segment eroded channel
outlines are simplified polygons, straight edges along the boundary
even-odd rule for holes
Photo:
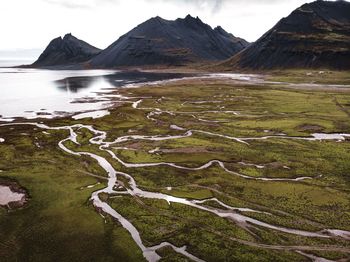
[[[146,247],[143,242],[139,232],[133,224],[115,210],[107,203],[101,200],[99,196],[100,193],[106,193],[112,195],[123,195],[127,194],[133,196],[150,199],[165,200],[170,204],[175,203],[189,206],[215,215],[222,218],[228,219],[240,226],[246,228],[257,226],[272,230],[305,237],[326,238],[338,238],[346,240],[350,240],[350,232],[336,229],[326,229],[316,232],[294,229],[278,226],[263,222],[240,213],[240,211],[251,212],[262,212],[262,211],[245,208],[232,207],[216,199],[200,200],[191,200],[166,194],[141,190],[138,186],[134,178],[128,173],[121,172],[114,169],[110,162],[105,158],[89,152],[77,152],[70,149],[65,146],[66,141],[70,141],[79,146],[76,130],[86,128],[95,135],[90,140],[91,144],[99,145],[100,150],[108,153],[121,164],[127,168],[150,167],[160,165],[167,165],[175,168],[191,170],[198,170],[205,169],[214,164],[218,164],[222,169],[229,173],[240,176],[247,179],[257,179],[265,181],[279,181],[290,180],[296,182],[305,179],[313,179],[309,177],[304,177],[293,179],[254,178],[242,175],[232,171],[226,168],[223,162],[217,160],[213,160],[197,168],[190,168],[181,166],[174,163],[147,163],[137,164],[127,163],[123,161],[114,153],[108,148],[118,143],[130,140],[157,140],[178,139],[193,135],[194,131],[186,131],[185,135],[165,136],[145,136],[141,135],[127,136],[122,136],[111,142],[106,142],[107,136],[107,132],[96,130],[93,126],[78,124],[70,126],[54,127],[50,127],[44,124],[36,123],[15,123],[13,124],[4,124],[0,126],[17,125],[32,125],[47,130],[68,130],[70,135],[58,143],[59,147],[66,152],[73,155],[80,156],[84,155],[95,159],[108,175],[108,183],[106,188],[94,192],[91,197],[94,206],[99,210],[117,219],[120,223],[130,234],[135,242],[142,251],[145,258],[151,262],[157,261],[161,258],[156,251],[162,247],[167,246],[171,247],[177,252],[195,261],[204,261],[186,251],[186,247],[177,247],[168,242],[164,242],[152,247]],[[124,176],[128,181],[128,187],[123,191],[115,191],[113,187],[118,186],[118,176]],[[203,205],[207,201],[216,201],[223,209],[210,207]],[[233,139],[219,134],[205,132],[205,134],[219,136],[225,139]],[[234,139],[238,142],[245,141],[242,138]],[[323,139],[329,139],[325,135]],[[333,138],[338,140],[338,136]]]
[[[332,140],[343,142],[350,137],[350,134],[332,134],[316,133],[309,137],[293,137],[282,134],[277,136],[251,137],[236,137],[200,130],[189,130],[177,125],[170,125],[170,129],[182,133],[177,135],[160,136],[134,135],[121,136],[112,141],[107,141],[107,132],[95,129],[92,125],[77,124],[69,126],[52,127],[39,123],[8,123],[0,126],[33,125],[44,130],[69,130],[69,136],[58,143],[60,149],[72,155],[79,156],[87,156],[95,159],[108,175],[108,182],[105,188],[95,191],[91,196],[92,203],[98,210],[116,219],[128,231],[135,242],[142,251],[144,256],[148,261],[153,262],[161,259],[157,252],[161,248],[166,246],[194,261],[204,261],[188,252],[186,246],[177,247],[168,242],[163,242],[158,245],[149,247],[145,246],[139,231],[132,223],[100,198],[101,193],[112,195],[128,195],[148,199],[163,200],[170,204],[175,203],[184,205],[210,213],[221,218],[229,220],[243,228],[261,227],[267,229],[299,236],[317,238],[350,240],[350,231],[335,229],[325,229],[315,232],[279,226],[264,222],[249,216],[249,212],[270,214],[266,212],[244,207],[236,207],[230,206],[215,198],[203,200],[192,200],[157,192],[146,191],[139,188],[132,174],[132,169],[137,168],[161,166],[168,166],[173,168],[193,171],[204,170],[212,166],[216,165],[226,172],[244,179],[251,179],[265,181],[289,181],[295,183],[302,180],[313,179],[313,177],[279,178],[252,177],[229,170],[222,161],[214,159],[198,167],[187,167],[169,162],[147,163],[128,163],[122,159],[110,148],[124,142],[140,140],[157,141],[180,139],[192,136],[197,133],[208,136],[213,136],[243,144],[249,147],[249,141],[272,139],[292,139],[309,141]],[[94,136],[88,141],[92,145],[97,145],[100,151],[108,154],[119,163],[131,171],[126,173],[116,170],[106,158],[89,152],[73,151],[65,145],[69,141],[79,146],[77,130],[88,129]],[[145,110],[152,110],[146,117],[154,122],[154,117],[162,113],[173,114],[192,114],[201,112],[179,112],[163,111],[158,108],[140,108],[143,99],[131,103],[134,109]],[[0,206],[23,197],[19,193],[9,192],[9,188],[0,187]],[[122,191],[114,190],[115,186],[124,186],[118,182],[118,177],[125,177],[129,185]],[[315,258],[299,250],[308,250],[308,246],[291,249],[306,257]],[[212,113],[219,112],[237,115],[240,113],[233,111],[205,111]],[[209,201],[215,201],[220,207],[210,207],[204,204]],[[264,166],[241,162],[240,164],[254,166],[258,168],[264,168]],[[292,250],[288,247],[278,246],[282,250]],[[77,116],[76,120],[87,115],[83,114]],[[324,250],[321,248],[311,247],[315,250]],[[0,142],[5,142],[4,138],[0,138]],[[342,251],[350,253],[347,248]],[[258,246],[264,249],[264,244]],[[203,119],[198,118],[201,122]],[[250,244],[253,246],[258,244]]]

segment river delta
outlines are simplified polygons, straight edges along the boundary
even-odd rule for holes
[[[110,86],[88,102],[97,103],[108,101],[108,105],[44,118],[37,114],[33,117],[23,118],[13,115],[13,119],[3,119],[0,123],[0,170],[1,182],[14,183],[27,192],[27,201],[21,206],[11,206],[0,208],[0,255],[8,261],[15,257],[21,260],[60,261],[87,260],[98,257],[102,261],[347,261],[350,253],[350,194],[349,190],[350,150],[350,91],[346,74],[332,73],[301,81],[300,72],[294,72],[290,75],[212,74],[179,74],[174,77],[156,78],[146,83],[139,81],[113,85],[115,78],[109,74],[103,77]],[[74,77],[65,79],[71,84],[78,79]],[[85,83],[97,76],[86,76]],[[74,103],[84,103],[84,97]]]

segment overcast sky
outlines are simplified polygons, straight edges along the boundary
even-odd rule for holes
[[[48,43],[52,39],[70,32],[77,37],[86,41],[100,48],[105,48],[120,36],[151,17],[158,16],[172,20],[189,14],[200,17],[202,21],[214,27],[220,25],[226,30],[249,41],[254,41],[275,24],[283,17],[288,15],[296,8],[306,2],[312,2],[305,0],[0,0],[0,7],[1,38],[0,45],[0,50],[22,48],[26,49],[35,48],[44,48]]]

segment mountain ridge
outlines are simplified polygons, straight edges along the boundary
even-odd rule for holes
[[[195,62],[224,60],[243,49],[249,43],[242,39],[234,37],[232,34],[224,34],[218,30],[214,30],[208,25],[202,22],[199,17],[194,18],[188,14],[185,18],[179,18],[175,20],[167,20],[158,16],[151,18],[137,26],[127,33],[122,36],[89,62],[90,67],[107,67],[130,66],[155,65],[182,65]]]
[[[230,68],[253,69],[298,68],[317,68],[346,69],[350,69],[350,3],[345,1],[334,1],[336,2],[318,0],[314,2],[303,5],[295,10],[288,16],[280,20],[277,24],[254,43],[247,48],[220,65]]]
[[[72,65],[84,62],[90,59],[94,56],[101,52],[101,50],[77,38],[70,33],[68,33],[62,38],[62,36],[52,39],[48,45],[39,57],[30,67],[46,67],[53,66]]]

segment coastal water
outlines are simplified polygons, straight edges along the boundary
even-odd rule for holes
[[[115,70],[52,70],[9,68],[3,67],[15,65],[14,63],[25,64],[20,61],[0,61],[0,119],[8,121],[16,117],[24,117],[29,119],[39,117],[48,118],[79,112],[93,110],[100,110],[109,106],[110,100],[103,95],[117,88],[123,87],[127,85],[143,82],[165,80],[175,78],[184,77],[180,74],[147,73],[135,72],[122,72]]]

